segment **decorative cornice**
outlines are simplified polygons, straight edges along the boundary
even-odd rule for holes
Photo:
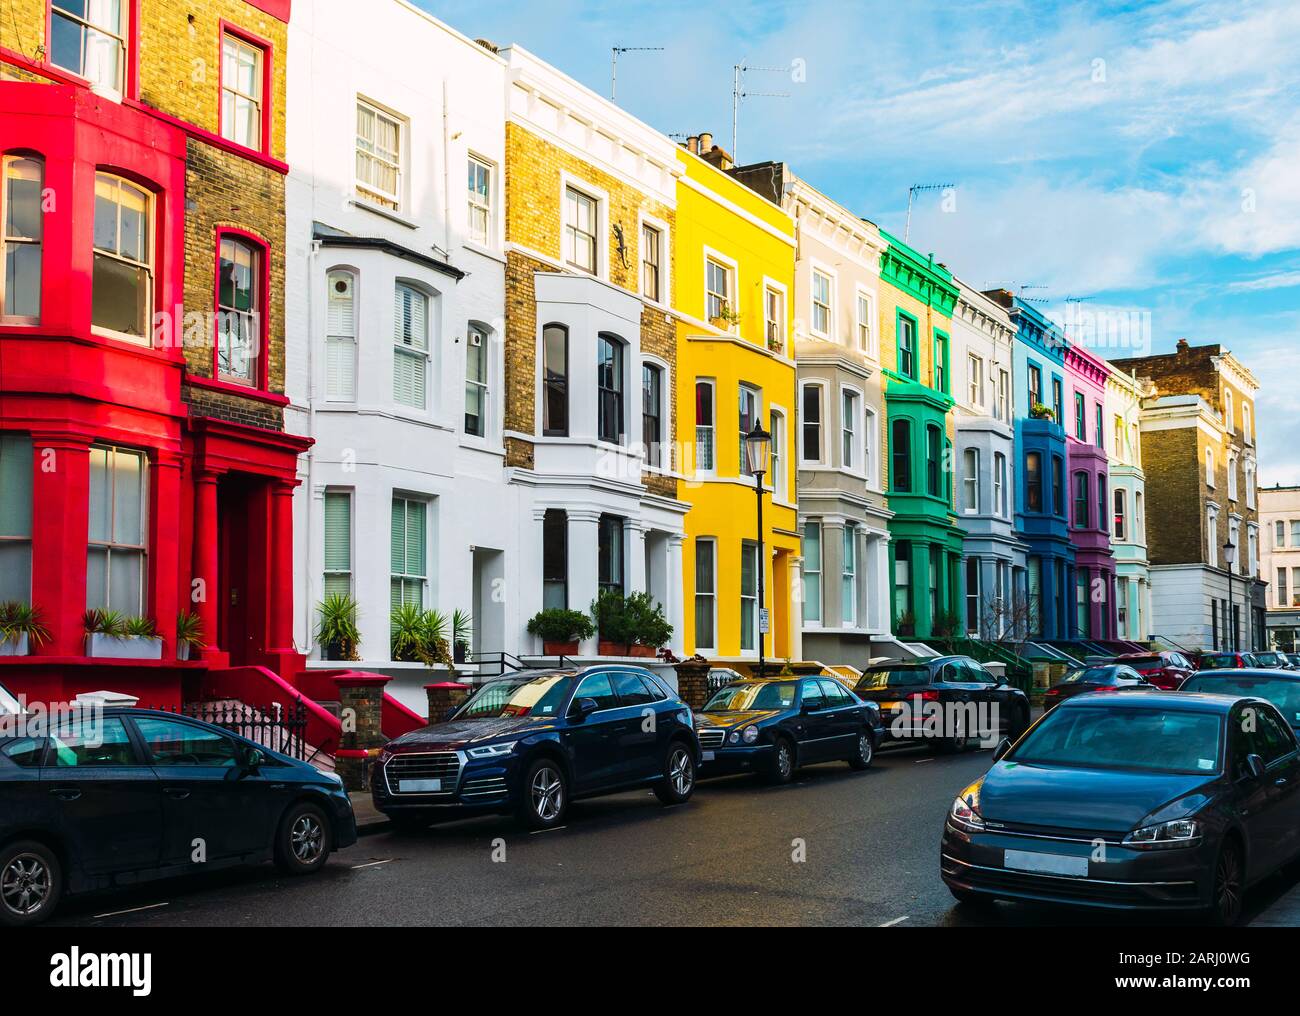
[[[890,244],[881,255],[881,276],[883,280],[940,312],[950,318],[959,295],[959,291],[950,272],[934,261],[933,254],[924,259],[919,253],[882,229],[881,236]]]

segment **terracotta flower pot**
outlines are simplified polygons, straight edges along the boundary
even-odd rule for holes
[[[576,641],[563,642],[543,641],[543,651],[545,656],[577,656],[580,650],[580,643]]]
[[[598,640],[598,654],[603,657],[624,657],[628,655],[628,646],[603,639]]]
[[[656,651],[652,646],[638,645],[630,645],[628,655],[635,658],[654,658],[656,655]]]

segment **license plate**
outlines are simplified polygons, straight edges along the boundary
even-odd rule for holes
[[[399,781],[399,792],[408,793],[435,793],[442,791],[442,781],[438,779],[426,779],[418,780],[404,779]]]
[[[1089,862],[1087,856],[1083,857],[1014,850],[1005,850],[1004,865],[1007,869],[1061,875],[1087,878]]]
[[[702,762],[711,762],[716,760],[716,752],[707,750],[701,752],[701,758]]]

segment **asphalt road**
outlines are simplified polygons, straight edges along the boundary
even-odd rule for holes
[[[384,831],[334,855],[319,876],[303,880],[281,878],[270,866],[156,883],[136,890],[84,898],[65,905],[55,924],[108,927],[163,926],[674,925],[1097,925],[1134,923],[1132,918],[1062,909],[999,904],[992,913],[957,907],[938,876],[937,851],[944,816],[956,793],[991,764],[988,750],[952,757],[912,747],[881,752],[871,770],[857,774],[841,763],[804,769],[790,786],[770,789],[747,777],[707,782],[684,807],[665,809],[646,791],[577,803],[562,829],[529,836],[505,818],[488,817],[446,824],[413,835]],[[1300,879],[1298,869],[1268,881],[1247,900],[1251,914],[1257,914]]]

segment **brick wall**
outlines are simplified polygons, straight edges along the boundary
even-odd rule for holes
[[[1194,426],[1171,430],[1144,431],[1141,436],[1145,469],[1146,523],[1149,559],[1152,564],[1190,563],[1204,560],[1204,491],[1203,468],[1198,469],[1201,444]]]

